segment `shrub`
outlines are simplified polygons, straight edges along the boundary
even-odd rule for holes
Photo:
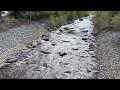
[[[85,11],[77,11],[77,16],[81,18],[81,17],[85,17],[89,15],[89,12]]]
[[[71,21],[77,18],[75,17],[77,16],[76,13],[76,11],[68,11],[67,20],[69,21]]]
[[[98,30],[104,30],[110,27],[110,18],[111,20],[109,11],[99,11],[93,21],[93,24],[94,22],[95,26],[98,26],[96,27],[100,29]]]
[[[56,20],[57,24],[57,25],[61,25],[65,22],[64,21],[63,15],[59,15],[57,18],[57,22]]]
[[[116,15],[116,16],[112,18],[111,23],[112,27],[115,29],[120,29],[120,14]]]
[[[49,20],[50,26],[51,28],[52,26],[52,28],[56,26],[56,21],[54,16],[52,14],[50,17],[50,22]]]

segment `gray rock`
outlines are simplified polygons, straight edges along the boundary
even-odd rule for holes
[[[95,47],[94,43],[90,43],[89,46],[89,48],[95,48]]]
[[[52,52],[41,50],[42,53],[46,54],[50,54]]]
[[[61,40],[64,42],[69,42],[71,41],[65,40]]]
[[[71,71],[67,71],[63,72],[66,73],[71,74]]]
[[[91,65],[87,65],[87,67],[86,67],[88,72],[91,72],[92,70],[92,66]]]
[[[67,27],[65,27],[64,30],[69,30],[69,28]]]
[[[75,34],[75,30],[71,29],[67,32],[70,34]]]
[[[90,56],[91,55],[94,55],[94,51],[89,51]]]
[[[83,19],[81,18],[78,20],[83,21]]]
[[[88,40],[88,38],[87,37],[83,37],[82,40]]]
[[[8,66],[10,64],[8,63],[1,63],[0,66],[0,68],[3,68]]]
[[[17,62],[17,58],[7,58],[6,63],[10,63]]]
[[[88,31],[89,30],[84,30],[81,32],[87,33]]]
[[[65,55],[66,55],[68,54],[64,52],[60,52],[59,55],[63,57]]]
[[[94,78],[93,77],[93,73],[91,72],[87,74],[87,78],[90,79]]]
[[[37,45],[37,42],[36,41],[30,45],[33,47],[34,49]]]
[[[42,39],[45,41],[49,41],[49,36],[43,35],[42,34]]]

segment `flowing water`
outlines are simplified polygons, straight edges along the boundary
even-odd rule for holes
[[[14,70],[14,72],[18,73],[18,71],[26,70],[24,73],[24,77],[20,74],[20,77],[16,77],[18,78],[43,78],[47,79],[51,78],[70,79],[80,79],[93,78],[97,78],[98,71],[97,66],[97,62],[95,52],[95,43],[94,45],[95,40],[94,36],[92,36],[91,32],[92,32],[94,27],[92,21],[91,22],[93,15],[89,15],[91,16],[80,18],[82,19],[75,20],[73,23],[65,25],[62,26],[55,31],[52,31],[50,34],[49,40],[41,40],[41,44],[39,45],[35,48],[28,52],[29,53],[26,57],[19,61],[13,64],[16,64],[12,66],[16,66],[18,67],[16,68],[20,70],[12,69],[8,68],[8,73]],[[31,64],[30,62],[34,62],[34,65],[33,63]],[[19,65],[20,68],[18,68]],[[9,75],[12,76],[14,75]],[[41,53],[42,51],[42,55]],[[27,65],[26,63],[27,61]]]

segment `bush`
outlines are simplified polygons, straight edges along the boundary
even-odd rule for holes
[[[110,20],[111,20],[109,11],[99,11],[96,16],[93,20],[93,22],[95,26],[96,27],[100,29],[98,30],[104,30],[110,27]]]
[[[76,15],[76,11],[68,11],[67,19],[68,21],[72,21],[72,20],[76,19],[77,13]]]
[[[50,22],[49,20],[50,24],[50,28],[51,26],[52,28],[56,26],[56,21],[54,16],[52,14],[50,17]]]
[[[64,20],[63,15],[59,15],[57,18],[57,22],[56,20],[57,24],[58,26],[59,24],[59,26],[63,24],[64,22]]]
[[[77,16],[81,18],[81,17],[85,17],[89,15],[89,12],[85,11],[77,11]]]
[[[115,29],[120,29],[120,14],[116,15],[116,16],[112,18],[111,23],[112,27]]]

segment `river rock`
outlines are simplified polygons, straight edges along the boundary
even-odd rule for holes
[[[73,34],[75,34],[75,30],[71,29],[68,31],[68,33]]]
[[[67,71],[63,72],[66,73],[71,74],[71,71]]]
[[[5,67],[9,65],[9,63],[1,63],[0,65],[0,69]]]
[[[88,38],[87,37],[83,37],[82,40],[88,40]]]
[[[34,49],[37,45],[37,42],[36,41],[30,45],[33,47]]]
[[[65,27],[64,30],[69,30],[69,28],[67,27]]]
[[[92,79],[93,75],[93,73],[91,72],[87,74],[87,78],[90,79]]]
[[[90,56],[91,55],[94,55],[94,51],[89,51]]]
[[[42,53],[46,54],[50,54],[52,52],[41,50]]]
[[[45,41],[49,41],[49,36],[45,35],[42,35],[42,39]]]
[[[67,55],[67,53],[62,51],[63,52],[59,52],[59,55],[63,57],[63,56]]]
[[[87,33],[88,31],[89,30],[84,30],[81,32]]]
[[[6,61],[6,63],[10,63],[17,62],[17,58],[7,58]]]
[[[86,67],[88,72],[91,72],[92,70],[92,66],[91,65],[87,65],[87,67]]]
[[[83,21],[83,19],[81,18],[78,20]]]
[[[94,43],[90,43],[89,46],[89,48],[94,49],[95,47]]]

